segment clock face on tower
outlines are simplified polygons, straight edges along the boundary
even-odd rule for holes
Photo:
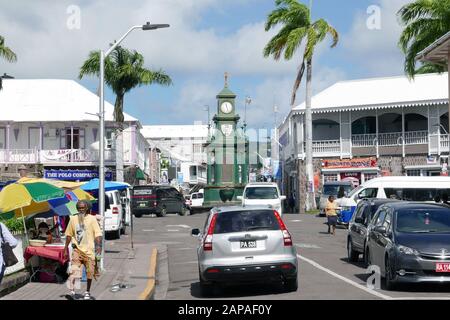
[[[220,108],[222,112],[222,113],[227,114],[232,112],[233,108],[232,104],[229,102],[223,102],[220,107]]]

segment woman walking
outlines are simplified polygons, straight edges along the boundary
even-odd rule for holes
[[[330,233],[330,227],[332,227],[332,231],[331,234],[335,236],[335,231],[337,223],[337,217],[338,219],[337,212],[338,206],[336,202],[334,200],[334,196],[329,196],[326,206],[325,211],[327,217],[328,223],[328,233]]]

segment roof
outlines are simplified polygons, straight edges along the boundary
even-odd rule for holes
[[[417,55],[417,59],[424,61],[429,61],[437,63],[445,61],[449,61],[448,60],[450,49],[450,31],[444,35],[422,51]]]
[[[99,97],[75,81],[71,80],[39,79],[3,79],[3,89],[0,93],[0,106],[2,106],[2,111],[0,114],[0,121],[33,122],[39,121],[46,122],[77,121],[98,121],[98,117],[91,114],[97,114],[99,111]],[[105,121],[113,121],[113,114],[114,106],[105,100]],[[138,120],[124,112],[124,120],[133,122]]]
[[[448,88],[448,73],[436,74],[417,75],[413,81],[404,76],[344,81],[340,81],[316,95],[312,99],[312,113],[324,113],[340,111],[366,110],[373,109],[383,109],[387,108],[435,105],[447,104],[449,95]],[[294,114],[304,113],[305,107],[305,103],[291,109]]]
[[[147,139],[170,138],[208,138],[208,125],[161,125],[159,126],[144,126],[141,130],[141,134]]]
[[[218,93],[216,97],[219,98],[235,98],[236,96],[236,94],[231,91],[227,86],[225,86],[220,93]]]

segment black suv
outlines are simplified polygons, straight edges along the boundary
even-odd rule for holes
[[[134,186],[132,192],[132,203],[131,207],[133,215],[138,218],[145,214],[155,214],[159,217],[164,217],[168,213],[177,213],[181,215],[186,215],[190,212],[186,207],[185,200],[182,194],[176,189],[170,186],[150,185],[145,185],[141,186]]]
[[[347,242],[348,259],[352,262],[357,262],[361,253],[366,260],[365,250],[368,234],[368,230],[367,228],[377,210],[381,205],[392,202],[397,202],[400,200],[390,199],[362,199],[357,206],[349,224]]]

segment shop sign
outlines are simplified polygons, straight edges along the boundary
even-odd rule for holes
[[[98,177],[98,171],[90,170],[44,170],[44,178],[49,179],[53,179],[71,181],[87,181]],[[112,179],[112,172],[105,172],[105,179],[111,181]]]
[[[427,156],[427,164],[431,165],[432,164],[437,164],[437,158],[434,156]]]
[[[324,160],[322,163],[322,167],[325,168],[329,169],[350,168],[369,168],[378,167],[376,158],[355,158],[353,159],[340,159]]]

